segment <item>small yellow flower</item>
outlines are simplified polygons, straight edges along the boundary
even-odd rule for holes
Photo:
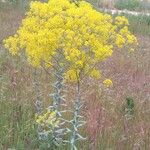
[[[47,112],[40,115],[36,114],[35,115],[35,119],[36,123],[43,127],[45,130],[46,128],[51,126],[51,128],[53,128],[58,127],[60,122],[56,117],[56,111],[53,111],[47,110]]]
[[[76,65],[78,68],[82,68],[83,66],[83,61],[80,60],[76,62]]]
[[[99,79],[101,76],[100,71],[95,69],[94,68],[90,74],[91,77],[94,78]]]
[[[114,84],[113,83],[111,79],[105,79],[103,82],[103,83],[106,87],[110,87]]]
[[[78,77],[77,78],[77,74],[76,70],[70,69],[69,71],[65,73],[65,79],[71,81],[72,82],[76,82]]]
[[[135,49],[131,48],[130,47],[129,52],[131,52],[131,53],[135,51]]]

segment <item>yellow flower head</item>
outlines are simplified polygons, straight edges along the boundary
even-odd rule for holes
[[[95,69],[93,69],[90,74],[91,77],[98,79],[101,77],[100,71]]]
[[[72,82],[76,82],[78,79],[78,72],[76,70],[72,69],[71,69],[65,73],[65,79],[71,81]]]
[[[106,87],[110,87],[114,84],[113,83],[111,79],[105,79],[103,82],[103,83]]]
[[[49,127],[54,128],[59,126],[60,121],[57,119],[56,118],[56,111],[51,111],[47,110],[47,112],[40,115],[37,115],[36,113],[35,118],[36,123],[40,125],[44,128],[45,128],[45,129]]]

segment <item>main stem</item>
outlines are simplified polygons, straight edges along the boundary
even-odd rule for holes
[[[72,122],[73,127],[71,139],[70,144],[71,142],[71,150],[77,150],[76,143],[77,139],[79,138],[78,127],[80,122],[79,121],[80,107],[81,107],[80,100],[81,100],[80,95],[80,81],[78,81],[77,86],[77,95],[76,99],[74,103],[74,116]]]
[[[67,121],[63,118],[63,114],[61,113],[64,113],[68,110],[63,110],[62,111],[62,107],[64,109],[64,108],[66,105],[65,95],[63,94],[64,92],[64,78],[63,76],[64,70],[63,66],[62,68],[58,67],[60,69],[55,70],[55,79],[56,81],[54,85],[53,84],[54,88],[54,93],[52,94],[53,96],[53,102],[51,108],[52,106],[52,110],[56,112],[56,121],[59,121],[59,126],[53,129],[53,140],[55,144],[55,145],[59,146],[60,144],[64,142],[64,134],[65,136],[68,132],[68,128],[64,127],[66,128],[63,127],[66,122]]]
[[[56,81],[54,85],[54,89],[53,100],[53,107],[54,111],[56,111],[57,116],[60,117],[60,112],[59,114],[60,110],[60,106],[62,101],[62,97],[63,85],[63,69],[62,68],[57,71],[55,71],[55,77]]]

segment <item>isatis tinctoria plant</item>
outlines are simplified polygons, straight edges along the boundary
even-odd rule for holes
[[[138,43],[135,37],[128,29],[129,22],[125,17],[121,16],[113,17],[107,14],[101,13],[97,11],[88,3],[84,1],[79,1],[74,2],[69,0],[50,0],[46,3],[36,2],[31,2],[30,8],[22,22],[22,24],[18,30],[15,35],[11,36],[4,41],[5,48],[8,48],[13,55],[21,54],[21,52],[24,52],[30,64],[35,67],[40,67],[51,68],[51,71],[54,76],[56,81],[53,85],[54,89],[54,93],[49,95],[53,97],[53,104],[48,108],[55,113],[56,122],[63,120],[61,111],[62,105],[65,99],[63,92],[64,85],[64,81],[75,82],[77,86],[77,92],[76,99],[74,103],[73,118],[70,122],[72,124],[71,135],[69,141],[71,144],[71,149],[73,150],[77,149],[76,145],[76,141],[79,140],[84,139],[79,133],[78,127],[85,123],[77,118],[83,118],[80,115],[81,103],[80,84],[82,80],[85,76],[90,76],[98,79],[101,75],[97,64],[101,62],[112,55],[114,49],[121,49],[126,47],[130,50]],[[58,135],[61,135],[63,130],[57,130],[61,128],[53,128],[54,139],[63,139]],[[63,124],[64,122],[58,123]]]

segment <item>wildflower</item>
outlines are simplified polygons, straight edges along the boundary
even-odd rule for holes
[[[94,78],[99,79],[101,75],[99,70],[93,69],[90,74],[90,76]]]
[[[77,70],[71,69],[69,71],[65,73],[65,79],[70,81],[75,82],[78,80],[78,73],[75,71]]]
[[[120,26],[123,25],[129,25],[128,19],[126,17],[122,16],[117,16],[115,19],[116,23],[115,21],[116,25]]]
[[[36,119],[37,120],[35,120],[37,124],[38,124],[44,128],[45,128],[45,129],[50,127],[52,132],[52,129],[58,127],[59,126],[59,122],[61,122],[57,119],[56,118],[56,111],[51,111],[47,110],[47,112],[40,115],[35,114],[37,115],[35,115]]]
[[[111,79],[105,79],[103,82],[103,83],[106,87],[110,87],[114,84],[113,83]]]

